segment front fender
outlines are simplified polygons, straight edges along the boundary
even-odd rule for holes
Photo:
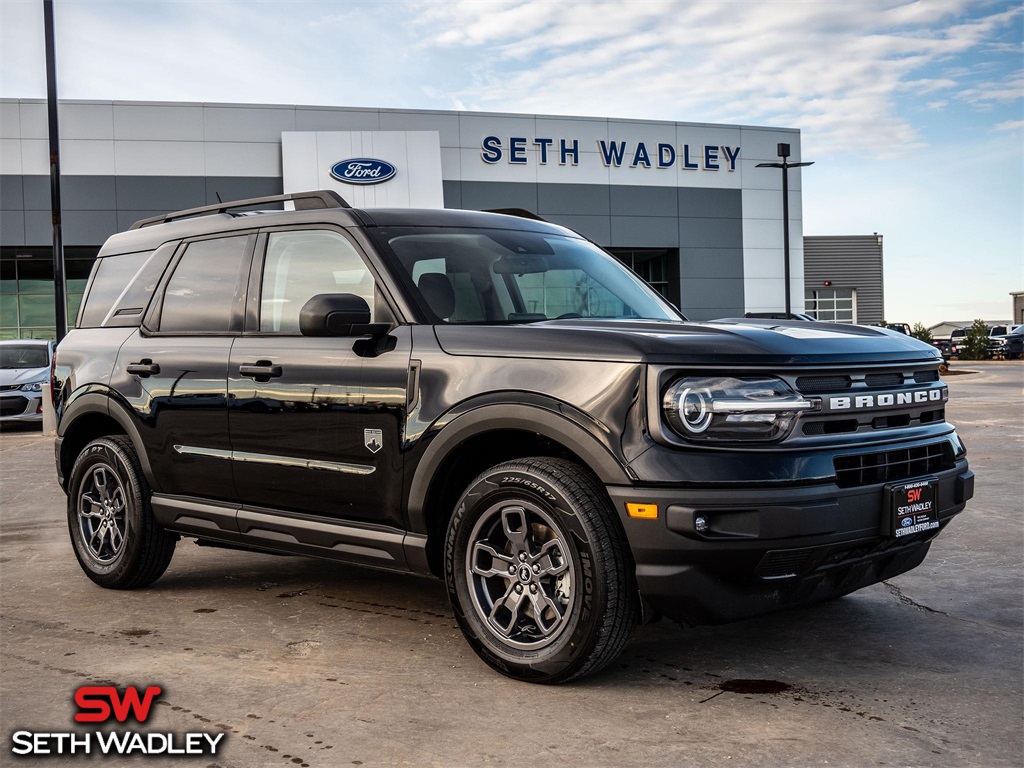
[[[607,485],[629,485],[632,481],[623,461],[615,456],[610,447],[602,438],[607,439],[607,430],[577,409],[560,402],[538,397],[531,398],[531,402],[487,402],[502,393],[496,394],[464,403],[435,422],[439,427],[431,439],[429,430],[425,438],[430,440],[415,468],[409,491],[408,513],[409,531],[427,534],[425,502],[432,481],[451,452],[468,439],[490,431],[514,429],[533,432],[563,446],[577,456]]]

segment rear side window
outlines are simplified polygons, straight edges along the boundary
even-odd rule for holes
[[[160,333],[183,333],[198,332],[217,333],[237,330],[233,325],[241,296],[239,281],[245,266],[245,257],[250,239],[247,235],[190,242],[165,288],[159,326]]]
[[[126,288],[133,283],[140,270],[154,252],[145,251],[102,257],[96,260],[92,278],[77,325],[81,328],[93,328],[101,326]]]

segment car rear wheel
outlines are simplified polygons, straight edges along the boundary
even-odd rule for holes
[[[632,561],[619,523],[602,486],[588,471],[574,463],[560,459],[534,458],[501,463],[479,476],[463,494],[449,523],[445,551],[445,575],[449,596],[458,622],[472,648],[488,665],[508,676],[529,682],[562,683],[599,671],[619,655],[639,617],[639,602]]]
[[[100,586],[116,589],[130,589],[146,586],[161,576],[171,562],[178,536],[165,531],[156,524],[149,501],[149,489],[130,439],[121,435],[100,438],[88,444],[76,460],[71,472],[68,487],[68,525],[76,557],[86,575]]]

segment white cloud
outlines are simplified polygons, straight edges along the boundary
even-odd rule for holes
[[[1022,96],[1018,82],[988,82],[965,87],[952,75],[930,76],[930,67],[996,41],[993,36],[1020,23],[1021,8],[958,0],[907,3],[896,0],[873,0],[846,4],[818,2],[740,3],[711,0],[646,2],[481,2],[459,0],[443,4],[423,3],[418,6],[424,29],[433,31],[419,43],[422,49],[461,49],[471,53],[476,86],[461,84],[449,96],[494,110],[603,114],[622,117],[765,123],[802,127],[805,151],[823,154],[864,150],[887,153],[922,146],[925,140],[901,108],[904,99],[961,88],[957,96],[981,109]]]
[[[1024,94],[1024,74],[1020,74],[1006,81],[987,81],[959,92],[958,97],[981,108],[990,108],[997,103],[1009,103],[1020,100]]]
[[[994,126],[994,130],[1005,132],[1016,132],[1024,130],[1024,120],[1012,120],[1010,121],[1006,121],[999,123]]]
[[[821,157],[843,153],[893,154],[922,147],[927,139],[918,116],[953,101],[977,111],[994,113],[1019,99],[1024,86],[1019,67],[1021,5],[1002,0],[860,0],[856,2],[726,2],[722,0],[479,0],[319,3],[246,3],[239,0],[155,2],[92,1],[58,3],[58,70],[62,97],[334,104],[483,110],[782,125],[802,128],[804,152]],[[41,13],[37,0],[1,0],[0,90],[6,95],[43,95]],[[1015,77],[993,61],[1017,61]]]

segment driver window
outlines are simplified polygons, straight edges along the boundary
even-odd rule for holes
[[[354,247],[345,237],[331,231],[306,230],[294,232],[274,232],[269,234],[261,290],[260,331],[266,333],[299,333],[299,313],[303,305],[314,295],[332,293],[348,293],[362,297],[371,309],[371,323],[375,312],[374,278]]]

